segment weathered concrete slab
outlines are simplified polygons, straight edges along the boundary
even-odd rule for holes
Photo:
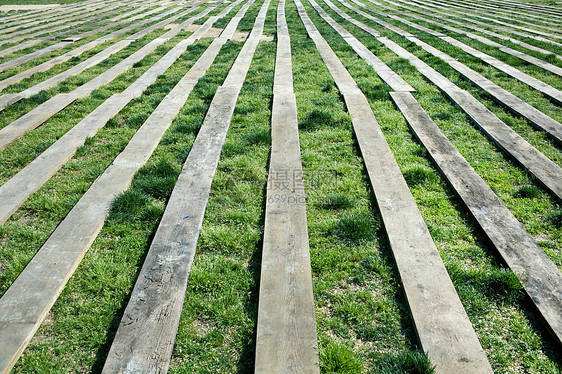
[[[159,23],[151,26],[144,28],[141,33],[137,33],[136,38],[131,37],[120,41],[110,46],[80,63],[46,80],[18,93],[16,101],[14,97],[8,99],[4,99],[4,95],[0,96],[0,111],[19,100],[33,96],[43,90],[47,90],[71,76],[76,75],[95,65],[121,50],[140,37],[145,35],[159,27]],[[15,75],[0,81],[0,90],[18,82],[40,71],[45,71],[58,64],[80,55],[96,46],[123,34],[144,24],[160,19],[176,12],[179,8],[174,9],[146,20],[130,25],[93,41],[62,55]],[[132,18],[139,18],[144,17],[148,14],[143,14]],[[165,22],[173,22],[173,18],[163,21]]]
[[[492,191],[444,135],[412,96],[408,93],[391,93],[392,98],[417,137],[429,152],[430,156],[467,207],[486,235],[491,241],[509,267],[519,278],[523,287],[547,323],[549,328],[554,334],[559,344],[562,342],[562,275],[555,264],[548,257],[525,230],[523,226]]]
[[[290,39],[284,12],[285,0],[280,0],[277,12],[277,49],[271,123],[272,144],[267,193],[259,299],[256,345],[255,373],[271,374],[296,373],[320,374],[317,341],[316,326],[307,225],[305,192],[302,177],[302,167],[300,155],[296,98],[293,92],[293,84]],[[279,179],[288,172],[294,176],[287,189],[279,186],[285,186]],[[275,199],[275,195],[285,195],[285,200]]]
[[[50,60],[18,73],[0,81],[0,90],[1,90],[26,78],[38,72],[45,71],[56,65],[67,61],[73,57],[79,56],[83,53],[103,43],[111,40],[120,35],[125,34],[136,27],[148,24],[171,15],[181,9],[180,7],[176,7],[145,20],[139,21],[103,36],[71,51],[65,53]],[[156,12],[161,12],[166,8],[164,7],[154,9],[151,11],[129,18],[129,20],[122,22],[135,21],[138,19],[149,15]]]
[[[122,9],[112,10],[119,7],[115,5],[107,8],[107,13],[68,23],[59,27],[54,27],[49,30],[42,31],[32,34],[15,37],[8,37],[8,39],[0,41],[0,45],[11,43],[17,43],[0,51],[0,58],[23,49],[31,47],[39,43],[59,39],[63,36],[85,29],[91,29],[79,35],[70,36],[68,40],[60,40],[59,43],[48,46],[40,50],[29,53],[31,57],[21,56],[15,59],[6,61],[0,64],[0,71],[4,71],[8,69],[19,65],[29,60],[61,48],[75,41],[74,39],[78,40],[113,27],[114,26],[108,25],[92,29],[94,27],[106,24],[112,21],[112,18],[97,22],[91,22],[98,19],[122,12]],[[123,18],[123,13],[113,18],[114,21]],[[34,38],[39,35],[45,35],[44,37]],[[135,10],[128,15],[139,12]],[[60,30],[65,30],[58,33],[53,33]],[[24,42],[18,43],[24,39]],[[46,33],[51,32],[51,34]]]
[[[495,68],[524,83],[535,89],[555,102],[559,105],[562,105],[562,91],[559,90],[507,64],[495,58],[473,48],[450,37],[443,37],[440,38],[461,49],[472,56],[479,58],[486,63]]]
[[[392,90],[397,91],[414,92],[415,90],[398,75],[393,71],[383,62],[377,57],[349,32],[334,20],[313,0],[308,0],[321,17],[332,27],[336,30],[361,58],[365,60],[372,67],[382,80],[392,88]],[[336,8],[330,1],[332,9]],[[330,0],[326,0],[327,5]]]
[[[210,12],[217,5],[213,5],[175,27],[160,37],[153,40],[116,65],[79,87],[69,93],[63,94],[58,94],[6,126],[0,130],[0,151],[4,149],[25,134],[43,123],[59,111],[63,109],[75,100],[86,97],[96,89],[110,82],[135,64],[158,47],[177,34],[186,27]],[[193,8],[185,12],[186,14],[193,11]]]
[[[525,12],[532,12],[544,16],[554,15],[557,19],[562,19],[562,11],[559,7],[553,6],[549,6],[541,4],[533,3],[508,2],[506,1],[489,1],[488,3],[496,6],[501,9],[507,7],[521,10]],[[557,2],[556,4],[561,4],[561,2]]]
[[[19,26],[7,27],[0,29],[0,39],[9,38],[24,34],[30,33],[39,30],[43,30],[49,28],[49,25],[56,26],[68,22],[68,18],[75,18],[85,16],[90,16],[97,13],[105,12],[105,10],[100,11],[100,9],[95,10],[89,9],[85,9],[77,12],[71,15],[64,16],[53,18],[52,22],[46,23],[46,20],[30,22]],[[119,6],[114,5],[112,6],[107,6],[111,9],[117,8]],[[36,26],[32,26],[36,24],[40,24]]]
[[[343,96],[352,120],[357,139],[397,265],[414,322],[423,350],[427,352],[438,373],[493,373],[490,366],[444,266],[433,241],[391,151],[371,110],[368,102],[343,65],[312,23],[299,0],[295,0],[299,13],[303,22]]]
[[[525,38],[533,39],[545,42],[562,48],[562,44],[543,38],[515,31],[514,30],[510,31],[508,35],[499,34],[489,30],[477,27],[473,25],[489,26],[489,24],[487,23],[474,20],[470,20],[471,24],[467,24],[466,22],[461,22],[452,18],[448,13],[426,7],[415,2],[409,2],[405,0],[395,0],[399,3],[394,2],[390,0],[384,2],[399,7],[401,7],[415,13],[421,14],[431,18],[427,21],[431,23],[431,19],[436,19],[454,24],[490,35],[504,40],[508,40],[516,44],[518,44],[528,49],[536,51],[548,55],[554,52],[547,50],[535,46],[515,38],[511,37],[511,35],[516,35]],[[395,9],[381,4],[374,0],[370,0],[371,3],[378,5],[392,12],[399,12]],[[415,18],[417,17],[409,13],[402,13],[405,15]],[[562,59],[562,55],[554,53],[558,57],[556,58]],[[419,9],[426,9],[427,11],[422,11]],[[416,6],[416,8],[411,7],[410,5]]]
[[[415,43],[426,51],[440,58],[446,62],[463,76],[477,86],[485,91],[497,101],[505,106],[510,111],[526,119],[537,128],[544,131],[560,144],[562,144],[562,124],[553,119],[511,93],[490,81],[475,71],[469,68],[457,60],[424,42],[414,37],[408,37],[407,39]]]
[[[139,97],[148,86],[156,81],[157,77],[165,72],[187,48],[191,44],[206,34],[213,23],[228,13],[233,7],[242,1],[238,0],[227,7],[217,16],[211,17],[188,38],[181,41],[140,77],[120,94],[113,95],[71,129],[38,157],[0,187],[0,199],[3,203],[0,207],[0,225],[4,223],[18,208],[71,158],[79,147],[84,144],[86,139],[95,135],[101,128],[133,99]],[[205,53],[210,54],[217,54],[223,44],[210,46]],[[197,72],[201,75],[190,74],[196,82],[206,69]],[[194,67],[200,66],[197,62]]]
[[[411,53],[387,38],[377,36],[378,40],[399,56],[408,60],[423,75],[447,95],[451,100],[457,104],[469,115],[476,125],[502,149],[516,161],[526,168],[548,189],[560,200],[562,196],[562,186],[559,182],[562,176],[560,168],[522,138],[467,92],[460,89],[446,78]],[[410,40],[415,40],[414,36],[406,36]],[[342,1],[343,6],[347,4]],[[381,24],[385,23],[378,20]],[[368,32],[368,29],[363,29]]]
[[[538,179],[557,199],[562,200],[562,169],[526,141],[466,91],[462,90],[418,58],[397,44],[387,38],[380,37],[379,40],[400,57],[407,59],[423,75],[434,84],[465,112],[482,131],[515,161],[524,167]]]
[[[494,29],[503,31],[509,34],[516,35],[522,37],[531,39],[551,44],[557,46],[562,46],[560,42],[555,41],[550,38],[544,37],[539,35],[535,35],[519,31],[502,26],[494,25]],[[490,22],[479,21],[475,19],[471,19],[467,18],[461,13],[461,14],[455,16],[464,21],[483,26],[488,27],[490,26]],[[433,11],[438,12],[442,14],[446,17],[451,16],[450,13],[440,12],[435,9],[430,9]]]
[[[483,9],[489,14],[493,16],[496,15],[501,15],[503,20],[507,16],[508,21],[512,19],[519,21],[520,20],[526,21],[531,20],[541,25],[541,27],[548,26],[548,21],[550,20],[545,19],[544,15],[539,16],[527,11],[523,13],[509,6],[500,7],[496,4],[492,4],[487,2],[478,2],[472,1],[470,4],[472,9],[479,13],[479,9]],[[550,19],[551,25],[555,25],[559,26],[561,25],[560,21],[556,15],[551,15]],[[548,27],[549,30],[559,33],[559,29]]]
[[[420,40],[415,37],[406,35],[407,33],[399,28],[393,27],[392,30],[412,41],[430,53],[441,58],[465,77],[481,88],[487,91],[496,100],[507,107],[510,111],[527,119],[531,124],[540,129],[545,131],[554,139],[559,143],[562,135],[562,126],[556,121],[497,85],[467,67],[463,64],[435,48]],[[446,78],[435,72],[432,68],[427,69],[425,63],[418,64],[416,58],[411,61],[416,61],[417,67],[425,72],[426,77],[443,89],[455,89],[456,85],[451,86]],[[387,23],[369,15],[351,6],[343,1],[341,1],[343,5],[355,11],[364,16],[374,20],[383,26],[387,28]],[[372,35],[376,37],[379,33],[373,34],[368,27],[357,21],[356,25]],[[396,51],[404,51],[400,46]]]
[[[486,38],[433,20],[410,14],[380,4],[386,9],[390,10],[394,13],[409,17],[435,25],[458,34],[464,35],[488,45],[496,47],[506,54],[512,55],[557,75],[562,76],[562,68],[535,57],[497,43]],[[355,3],[378,15],[394,19],[410,26],[416,29],[430,34],[439,37],[448,42],[445,35],[440,32],[430,29],[400,17],[378,11],[359,2],[354,0]],[[551,52],[522,43],[527,47],[549,55]],[[410,9],[410,7],[388,1],[389,3]],[[435,15],[431,15],[431,18],[444,19],[441,17],[435,17]],[[513,39],[503,36],[504,41]],[[459,23],[450,19],[445,21]],[[372,3],[379,4],[375,1],[369,1]],[[464,27],[471,27],[466,25],[460,24]],[[429,13],[421,12],[422,13],[430,15]],[[498,34],[492,33],[495,37]],[[397,0],[402,2],[404,0]]]
[[[175,86],[174,90],[141,127],[111,165],[92,185],[57,228],[12,285],[0,299],[0,372],[8,372],[15,363],[52,306],[66,283],[77,267],[89,247],[101,229],[111,203],[116,196],[128,187],[135,173],[146,162],[179,111],[183,103],[178,102],[178,95],[185,95],[184,87]],[[193,86],[197,83],[190,80],[187,84]]]
[[[38,26],[21,30],[21,27],[15,27],[16,32],[0,35],[0,45],[17,43],[23,40],[34,38],[43,35],[44,37],[34,39],[34,41],[45,41],[59,38],[70,33],[104,24],[121,19],[129,13],[133,14],[139,12],[138,4],[138,0],[130,0],[123,3],[111,3],[94,11],[90,11],[79,15],[73,15],[69,20],[65,19],[57,22],[48,22]],[[2,51],[2,56],[6,55],[6,51],[13,51],[18,45],[12,47]],[[132,12],[124,12],[126,9],[135,8]],[[118,15],[112,18],[107,18],[114,15]],[[65,30],[58,33],[54,33],[61,30]],[[23,45],[28,45],[29,41]]]
[[[454,1],[448,1],[449,9],[450,9],[456,12],[461,13],[466,17],[472,17],[499,24],[505,26],[518,28],[522,30],[539,34],[548,37],[560,38],[560,36],[543,31],[544,30],[556,33],[561,33],[559,29],[543,25],[538,21],[533,23],[525,21],[527,18],[523,19],[517,18],[506,18],[499,13],[492,14],[484,9],[479,9],[472,4],[466,4]],[[426,1],[425,3],[431,3],[441,7],[443,3],[434,1]],[[519,26],[518,24],[531,26],[535,28],[532,28]],[[518,22],[515,25],[513,21]],[[540,21],[545,21],[544,18]]]
[[[215,173],[237,99],[258,43],[261,37],[270,0],[266,0],[257,16],[254,27],[223,84],[216,93],[174,188],[140,273],[109,353],[103,372],[112,373],[165,372],[168,367],[182,308],[189,273],[193,260],[212,181]],[[221,36],[215,41],[224,43],[231,37],[243,13],[239,13],[231,21]]]
[[[89,2],[86,1],[78,3],[61,5],[55,9],[35,12],[28,12],[24,14],[18,14],[11,16],[3,17],[1,21],[3,26],[10,27],[17,25],[30,24],[37,24],[41,22],[45,22],[46,20],[53,19],[67,15],[71,13],[75,13],[84,9],[92,8],[93,6],[107,3],[107,1]],[[56,12],[56,16],[52,14]]]
[[[64,31],[39,38],[31,39],[0,51],[0,58],[23,49],[31,47],[42,42],[50,41],[67,35],[73,33],[86,29],[88,30],[79,34],[70,36],[61,40],[57,43],[29,53],[11,60],[6,61],[0,65],[0,71],[4,71],[11,68],[18,66],[28,61],[65,47],[71,43],[118,26],[130,20],[123,20],[119,22],[113,22],[125,17],[129,17],[139,11],[135,10],[131,12],[118,15],[112,19],[108,19],[98,22],[93,23],[81,21],[71,24],[67,24]],[[85,45],[90,47],[87,51],[97,45],[91,42]],[[13,41],[10,39],[8,40],[0,41],[0,45]],[[78,27],[68,28],[74,25],[83,25]],[[26,38],[15,38],[14,41]],[[114,11],[110,13],[117,13],[120,11]],[[93,18],[101,18],[99,16]]]
[[[530,55],[502,45],[491,40],[476,34],[441,23],[434,20],[412,15],[396,10],[394,11],[399,14],[417,19],[424,22],[427,22],[458,34],[461,34],[490,46],[496,47],[505,53],[519,58],[529,63],[539,67],[557,75],[562,76],[562,68]],[[411,22],[399,17],[392,17],[419,30],[428,32],[427,28]],[[431,30],[430,33],[435,36],[442,37],[446,35],[436,35],[435,31]],[[549,51],[544,50],[540,50],[540,52],[544,52],[549,54]],[[504,40],[508,40],[511,38],[504,38]]]

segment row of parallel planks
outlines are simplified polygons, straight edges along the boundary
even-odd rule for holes
[[[297,373],[341,372],[541,373],[562,371],[562,148],[562,7],[504,0],[128,0],[88,0],[49,8],[0,14],[0,372],[88,371],[110,373],[215,372]]]

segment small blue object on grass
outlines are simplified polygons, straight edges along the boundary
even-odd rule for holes
[[[184,219],[189,218],[189,216],[185,216]]]

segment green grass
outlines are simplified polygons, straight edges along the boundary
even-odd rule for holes
[[[286,12],[291,39],[295,95],[297,99],[300,143],[307,200],[307,214],[321,372],[326,373],[432,373],[432,365],[419,345],[393,257],[345,104],[332,78],[300,20],[293,2],[287,1]],[[253,373],[262,241],[271,140],[270,123],[276,42],[261,41],[240,94],[213,183],[192,268],[170,368],[170,373]],[[243,43],[230,40],[196,87],[153,154],[136,175],[130,188],[115,199],[104,227],[17,364],[14,373],[100,372],[137,276],[179,174],[218,86],[223,82]],[[484,349],[496,373],[559,373],[562,369],[562,358],[522,289],[516,275],[507,268],[429,158],[388,96],[390,89],[316,13],[305,0],[307,12],[365,94],[407,182]],[[194,44],[140,98],[134,100],[81,147],[73,158],[0,228],[0,295],[5,291],[76,202],[119,153],[148,116],[212,41],[205,37]],[[559,204],[526,172],[504,154],[407,61],[397,57],[374,38],[344,20],[322,4],[323,8],[417,90],[413,95],[472,166],[514,214],[558,267],[562,268],[562,211]],[[170,40],[117,79],[70,106],[0,153],[0,184],[5,182],[111,95],[122,91],[172,47],[190,34],[185,32]],[[416,46],[356,14],[352,15],[408,49],[462,88],[470,92],[523,137],[558,164],[562,163],[561,149],[521,119],[514,117],[460,77],[455,71]],[[560,109],[536,92],[437,39],[422,34],[397,21],[388,20],[456,58],[561,122]],[[74,89],[115,64],[164,32],[160,29],[135,42],[106,61],[0,113],[0,128],[55,95]],[[560,88],[561,80],[469,39],[459,39]],[[101,49],[102,45],[87,54],[8,88],[15,93],[70,67]],[[239,31],[250,31],[263,1],[256,1],[239,25]],[[267,16],[264,35],[276,35],[276,1],[272,1]],[[24,69],[64,52],[60,51],[20,67]],[[214,26],[224,28],[239,6]]]
[[[292,3],[287,3],[287,15],[292,41],[293,59],[304,176],[307,183],[307,211],[319,341],[321,368],[327,372],[379,372],[383,361],[390,360],[401,354],[419,357],[427,363],[416,343],[415,335],[400,286],[400,282],[376,207],[350,121],[341,98],[312,41],[308,38]],[[373,78],[369,83],[375,85],[381,83],[365,69],[364,74]],[[406,371],[407,363],[397,366]]]
[[[55,4],[67,4],[78,3],[86,0],[0,0],[0,5],[32,5]]]
[[[554,342],[546,343],[551,338],[541,330],[540,321],[531,313],[514,274],[504,269],[491,247],[429,161],[426,152],[413,137],[400,115],[381,91],[389,89],[366,74],[345,42],[309,8],[309,13],[322,33],[329,41],[371,102],[373,110],[393,151],[437,246],[489,359],[497,372],[529,371],[534,372],[557,372],[560,368],[560,357],[554,353]],[[557,212],[557,205],[531,177],[510,162],[486,137],[473,127],[468,119],[407,63],[395,56],[370,37],[332,13],[333,17],[342,23],[418,91],[415,95],[426,110],[467,159],[543,247],[554,262],[561,266],[560,247],[560,226],[556,226],[557,217],[555,213],[548,219],[546,212]],[[436,63],[454,82],[461,81],[450,69]],[[545,149],[550,150],[555,161],[561,153],[546,140]],[[392,37],[412,51],[417,48],[396,37]],[[383,32],[377,25],[365,20],[367,24]],[[534,192],[520,194],[521,189]],[[423,60],[435,62],[424,55]],[[525,351],[518,350],[525,345]]]
[[[543,5],[554,6],[560,8],[560,5],[558,1],[554,0],[527,0],[523,1],[515,0],[515,1],[523,3],[527,3]]]

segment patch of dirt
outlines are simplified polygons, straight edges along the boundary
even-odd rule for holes
[[[550,237],[543,233],[540,233],[534,237],[534,239],[536,242],[540,242],[549,241],[550,239]]]
[[[219,37],[223,30],[224,29],[212,27],[205,33],[204,37],[209,37],[214,38]],[[235,41],[245,41],[249,33],[248,32],[244,32],[236,31],[231,39]],[[200,26],[201,25],[192,25],[194,24],[187,26],[186,30],[192,32],[196,31]]]
[[[170,24],[165,25],[163,28],[168,30],[173,28],[179,24],[174,23],[170,23]],[[189,30],[189,26],[187,29],[190,31],[191,31],[193,30]],[[190,25],[190,27],[193,26],[195,25]]]
[[[238,41],[242,42],[245,41],[249,33],[248,32],[244,32],[236,31],[231,39],[231,40]]]
[[[349,291],[352,292],[363,291],[367,290],[367,288],[366,286],[362,286],[351,283],[350,285],[349,283]]]
[[[207,321],[197,318],[193,321],[192,325],[196,330],[199,336],[204,336],[208,334],[212,327],[212,325]]]
[[[54,322],[54,317],[53,319],[52,311],[50,311],[47,315],[41,326],[40,330],[34,336],[32,341],[32,345],[37,345],[49,340],[50,336],[42,334],[45,332],[49,330],[50,326],[52,326]]]
[[[263,41],[272,42],[274,40],[274,36],[270,35],[262,35],[261,39],[259,40]]]
[[[6,12],[14,10],[32,10],[43,9],[47,9],[60,6],[60,4],[45,4],[43,5],[1,5],[0,8],[0,12]]]

